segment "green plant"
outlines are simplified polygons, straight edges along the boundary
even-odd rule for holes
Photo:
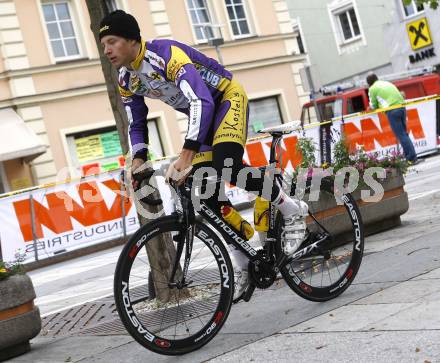
[[[316,159],[315,155],[316,151],[316,145],[312,138],[302,137],[303,138],[299,138],[297,142],[296,149],[302,156],[302,160],[299,166],[299,167],[304,168],[314,167],[316,163]]]
[[[334,169],[334,172],[336,172],[340,169],[344,167],[351,166],[352,164],[351,156],[350,154],[348,145],[344,136],[343,136],[334,144],[334,149],[332,161],[332,165]]]
[[[417,5],[421,5],[425,4],[428,5],[433,9],[437,9],[439,5],[439,1],[437,0],[416,0]],[[410,5],[410,4],[412,0],[404,0],[404,5]]]
[[[361,174],[367,169],[373,167],[383,167],[388,173],[393,169],[400,171],[405,174],[408,168],[409,164],[402,154],[394,151],[387,155],[379,158],[378,153],[366,153],[362,146],[358,147],[355,152],[350,152],[346,138],[342,137],[339,141],[335,143],[334,148],[333,161],[332,165],[335,173],[342,168],[349,166],[356,168]]]
[[[11,276],[13,275],[20,274],[24,274],[25,272],[23,265],[21,263],[17,262],[9,264],[10,263],[5,263],[4,261],[0,261],[0,281],[6,279]]]
[[[405,174],[408,168],[409,164],[401,153],[393,152],[383,157],[379,157],[378,153],[366,153],[362,146],[358,147],[354,152],[350,152],[348,144],[343,134],[340,139],[334,144],[333,148],[332,163],[325,163],[322,165],[317,165],[315,156],[316,150],[316,146],[312,138],[299,138],[297,144],[297,149],[302,155],[302,160],[300,164],[296,166],[291,177],[294,179],[299,175],[301,169],[308,169],[306,175],[310,177],[314,168],[320,168],[327,169],[332,168],[332,171],[335,175],[341,168],[348,167],[355,167],[362,175],[365,170],[372,167],[383,167],[388,173],[392,170],[396,170]]]

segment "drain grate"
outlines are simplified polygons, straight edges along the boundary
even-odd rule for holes
[[[116,315],[114,320],[110,321],[103,322],[93,327],[88,328],[83,330],[78,334],[82,335],[95,335],[93,336],[102,335],[128,335],[128,333],[117,315]],[[273,286],[267,290],[277,290],[286,286],[285,282],[282,280],[277,280]],[[154,319],[155,313],[150,313],[148,317],[150,324]],[[264,294],[266,290],[255,290],[255,296],[262,294]]]
[[[113,300],[96,301],[88,303],[47,316],[42,319],[42,330],[40,334],[43,336],[52,337],[67,335],[126,335],[128,334],[125,328],[119,318],[116,309],[115,304]],[[281,280],[277,280],[273,286],[267,290],[276,290],[285,286],[285,282]],[[145,288],[140,287],[133,290],[134,297],[139,295],[146,296]],[[261,295],[266,290],[256,290],[255,295]]]
[[[106,336],[113,335],[129,335],[119,318],[114,319],[116,320],[105,322],[94,327],[89,328],[84,330],[80,332],[80,335],[92,335],[97,336],[102,335]]]
[[[116,308],[114,302],[96,301],[94,302],[88,303],[50,315],[42,319],[42,328],[41,335],[53,337],[63,335],[70,335],[78,333],[84,330],[98,325],[104,322],[113,321],[117,315]]]

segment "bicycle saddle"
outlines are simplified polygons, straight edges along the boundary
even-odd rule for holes
[[[297,120],[293,121],[286,123],[270,127],[264,128],[258,131],[260,133],[268,133],[270,134],[275,133],[288,134],[292,132],[297,131],[300,129],[301,125],[301,121]]]

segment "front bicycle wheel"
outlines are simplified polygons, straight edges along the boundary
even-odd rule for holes
[[[194,224],[194,242],[191,256],[183,286],[169,285],[172,266],[164,265],[162,256],[168,253],[173,263],[176,259],[176,251],[181,229],[177,217],[171,216],[159,219],[140,228],[130,239],[122,251],[117,264],[114,281],[114,293],[117,310],[122,321],[127,330],[141,345],[157,353],[168,355],[184,354],[200,348],[207,343],[218,333],[229,313],[233,296],[233,268],[228,254],[223,244],[212,230],[198,222]],[[178,262],[175,282],[182,281],[186,245]]]
[[[364,233],[361,215],[358,207],[351,194],[344,194],[339,200],[340,206],[333,192],[333,188],[330,181],[323,181],[317,202],[311,200],[310,194],[306,194],[304,199],[309,207],[309,215],[307,219],[308,237],[300,247],[298,251],[308,246],[319,240],[327,233],[329,237],[319,252],[307,253],[302,257],[291,262],[281,268],[281,273],[288,286],[303,298],[313,301],[325,301],[335,298],[345,291],[352,282],[359,270],[363,255],[364,243]],[[283,253],[281,238],[282,222],[280,217],[277,240],[277,253]]]

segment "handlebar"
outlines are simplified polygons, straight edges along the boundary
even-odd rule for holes
[[[133,179],[139,182],[139,183],[143,181],[145,179],[147,179],[152,178],[150,177],[154,175],[155,170],[151,168],[149,168],[133,173],[132,174]]]
[[[151,178],[154,174],[155,170],[151,168],[148,168],[141,171],[132,174],[133,179],[139,183],[137,188],[135,190],[136,193],[140,188],[140,185],[143,180],[147,180]],[[156,199],[150,195],[140,198],[139,201],[143,203],[147,204],[151,206],[157,206],[162,204],[163,202],[161,198]],[[150,187],[151,187],[157,190],[158,189],[150,185]]]

